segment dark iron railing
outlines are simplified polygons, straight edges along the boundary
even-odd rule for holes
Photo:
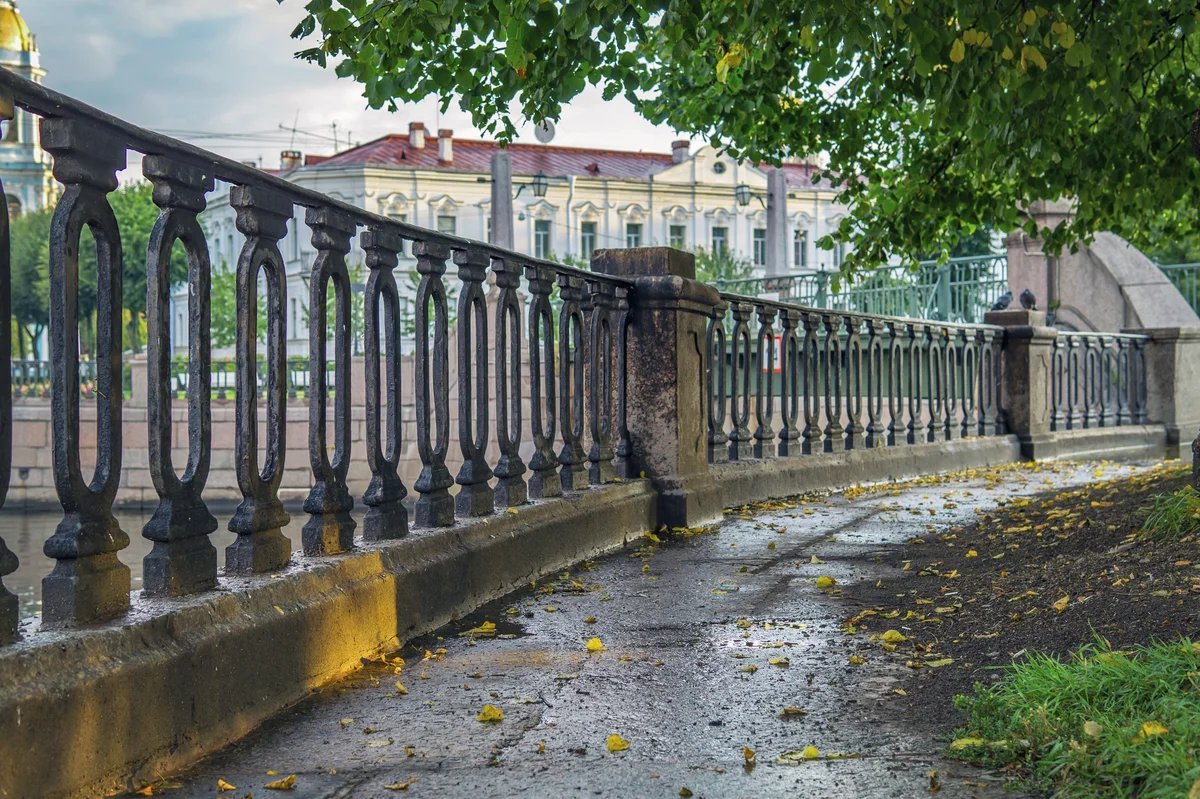
[[[818,309],[732,294],[721,294],[724,305],[710,321],[708,332],[709,366],[707,390],[710,462],[836,452],[854,449],[934,442],[1006,432],[1000,405],[1001,355],[1005,330],[990,325],[964,325]]]
[[[1148,335],[1059,331],[1052,346],[1051,377],[1051,430],[1055,431],[1140,424],[1147,422],[1147,382],[1145,348],[1151,339]]]
[[[144,593],[153,597],[211,590],[218,580],[216,551],[208,537],[218,526],[203,497],[209,470],[212,398],[236,401],[236,472],[242,500],[228,526],[238,537],[226,550],[225,573],[242,575],[275,570],[289,562],[292,546],[281,531],[290,521],[278,494],[285,461],[289,395],[307,397],[312,488],[304,504],[303,551],[312,557],[340,552],[354,546],[353,501],[346,484],[350,453],[350,305],[352,298],[345,258],[356,235],[366,255],[365,326],[366,457],[371,471],[362,534],[369,541],[402,537],[408,530],[407,488],[399,477],[402,393],[413,400],[422,471],[415,483],[414,526],[438,527],[624,476],[629,446],[624,424],[625,333],[632,283],[420,228],[377,215],[187,144],[144,130],[0,69],[0,90],[16,107],[41,117],[42,144],[54,157],[54,175],[65,189],[55,208],[50,240],[50,370],[54,480],[64,517],[43,549],[54,568],[43,581],[43,626],[67,626],[118,616],[130,606],[130,571],[117,556],[130,542],[113,515],[122,462],[121,324],[123,259],[144,257],[124,250],[108,198],[131,151],[143,154],[142,170],[160,210],[146,257],[147,283],[149,465],[160,504],[141,533],[154,544],[144,563]],[[197,218],[217,180],[227,183],[244,243],[237,264],[237,354],[230,364],[213,362],[210,351],[210,253]],[[318,253],[311,267],[309,308],[325,308],[332,292],[334,321],[313,313],[309,328],[310,355],[303,367],[285,356],[287,288],[279,243],[300,207]],[[90,477],[80,468],[80,385],[84,378],[78,343],[79,240],[85,224],[94,236],[98,267],[94,375],[97,405],[96,466]],[[186,365],[172,359],[168,261],[176,241],[187,253],[190,298]],[[417,258],[415,375],[401,374],[401,301],[392,271],[402,250]],[[0,375],[0,502],[10,482],[12,371],[7,362]],[[0,357],[10,360],[7,217],[0,213]],[[180,473],[172,458],[171,401],[183,397],[188,407],[187,462]],[[0,641],[13,640],[17,630],[16,598],[0,585]],[[463,464],[453,476],[448,467],[454,423],[449,408],[451,382],[457,389],[457,447]],[[258,306],[260,273],[266,278],[265,357],[259,355]],[[16,570],[16,559],[0,540],[0,578]],[[499,294],[493,319],[485,298],[489,273]],[[259,442],[260,402],[265,400],[265,442]],[[528,466],[521,457],[523,443],[533,452]],[[452,323],[447,297],[458,295]],[[520,294],[532,297],[527,318]]]

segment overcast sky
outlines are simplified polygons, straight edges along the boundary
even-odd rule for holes
[[[292,57],[299,44],[287,36],[303,14],[303,0],[180,0],[19,0],[20,9],[37,38],[49,86],[137,124],[184,138],[240,160],[261,159],[263,166],[277,166],[280,150],[294,146],[307,152],[330,152],[335,122],[341,149],[350,139],[361,143],[389,132],[405,132],[409,121],[423,120],[430,129],[438,123],[434,99],[390,113],[367,110],[359,85]],[[607,103],[593,90],[566,109],[554,143],[668,152],[673,131],[645,123],[623,99]],[[466,114],[453,106],[439,121],[460,137],[480,137]],[[198,133],[250,134],[252,138],[204,138]],[[278,129],[281,124],[324,137],[297,135]],[[525,125],[519,139],[533,142],[532,126]]]

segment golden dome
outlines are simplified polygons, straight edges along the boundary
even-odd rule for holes
[[[0,0],[0,49],[4,49],[16,51],[30,51],[34,49],[33,35],[16,7],[15,0]]]

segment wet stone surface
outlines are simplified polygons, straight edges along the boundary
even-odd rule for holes
[[[777,503],[730,514],[717,530],[646,545],[583,566],[491,606],[396,653],[405,661],[375,662],[185,774],[154,785],[155,796],[215,797],[218,778],[235,787],[220,796],[369,797],[397,795],[451,797],[546,796],[675,797],[685,788],[697,797],[930,797],[930,770],[935,770],[939,797],[1012,797],[1001,778],[939,757],[951,731],[933,728],[895,689],[905,672],[903,661],[876,657],[859,666],[847,663],[854,644],[840,626],[855,610],[836,590],[815,585],[818,576],[833,576],[841,586],[883,575],[870,556],[918,535],[960,524],[1009,497],[1088,482],[1099,468],[1107,474],[1127,474],[1139,467],[1090,464],[1005,472],[1002,479],[965,478],[919,483],[850,500],[842,495]],[[295,788],[285,794],[263,788],[268,782],[295,774]],[[476,720],[486,703],[501,709],[504,720],[487,724]],[[628,750],[609,752],[605,742],[613,733],[628,741]],[[780,762],[812,745],[818,759]],[[468,633],[486,621],[496,624],[495,635]],[[586,643],[597,636],[605,650],[590,654]],[[756,766],[747,768],[744,747],[754,750]],[[783,715],[785,707],[802,708],[804,714]]]

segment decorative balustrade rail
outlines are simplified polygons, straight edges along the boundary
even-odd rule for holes
[[[724,304],[708,324],[709,369],[707,390],[709,458],[711,462],[799,455],[941,441],[1006,432],[1000,404],[1001,361],[1005,329],[987,325],[960,325],[814,308],[725,293],[721,295]]]
[[[1071,332],[1059,331],[1052,346],[1051,381],[1051,414],[1050,427],[1052,431],[1144,424],[1147,420],[1147,382],[1145,349],[1151,339],[1148,335],[1132,334]]]
[[[862,314],[916,318],[961,323],[977,323],[1007,289],[1007,257],[1004,253],[951,259],[941,264],[934,261],[919,262],[914,270],[904,266],[881,267],[859,276],[852,282],[841,282],[834,291],[835,273],[820,271],[808,274],[718,281],[718,287],[723,290],[752,295],[776,294],[781,301],[819,308],[839,310]]]
[[[1180,263],[1178,264],[1159,264],[1159,268],[1176,287],[1193,309],[1200,313],[1200,263]]]
[[[353,500],[345,483],[350,457],[366,457],[372,476],[364,497],[363,538],[370,541],[401,537],[409,530],[408,492],[415,489],[412,526],[436,527],[524,504],[527,497],[550,498],[624,475],[629,445],[624,425],[625,335],[632,283],[623,279],[589,272],[402,223],[364,210],[178,141],[136,127],[0,69],[0,106],[41,117],[42,143],[54,157],[54,174],[65,189],[54,211],[50,245],[49,387],[52,407],[53,472],[64,516],[43,550],[54,566],[43,583],[43,626],[70,626],[122,615],[130,605],[130,570],[118,557],[130,540],[113,515],[122,462],[121,322],[123,260],[146,258],[147,282],[149,467],[160,503],[140,534],[154,543],[143,564],[146,596],[178,595],[210,590],[218,581],[217,554],[209,536],[219,524],[205,503],[211,435],[211,400],[232,397],[236,403],[236,470],[242,501],[227,526],[238,538],[225,552],[225,573],[247,574],[276,570],[290,561],[291,545],[281,531],[290,519],[277,493],[285,463],[289,395],[307,397],[312,488],[304,504],[303,551],[310,557],[342,552],[354,546]],[[210,252],[197,220],[216,181],[227,182],[244,243],[237,263],[237,358],[226,364],[210,358]],[[303,365],[285,356],[287,289],[279,245],[293,216],[302,209],[315,249],[308,308],[334,307],[333,321],[315,313],[308,325],[311,355]],[[356,235],[366,255],[365,324],[366,453],[350,452],[350,351],[352,295],[345,258]],[[125,251],[108,199],[131,152],[142,153],[142,170],[160,210],[146,253]],[[7,209],[0,209],[0,397],[0,503],[8,487],[11,468],[12,406]],[[80,281],[78,247],[85,224],[94,236],[98,264],[96,358],[92,367],[81,363],[76,308]],[[185,364],[172,361],[167,260],[177,241],[188,257],[190,355]],[[401,374],[401,306],[393,271],[401,251],[412,251],[420,278],[415,301],[415,374]],[[97,411],[95,469],[89,476],[81,468],[80,384],[93,368]],[[413,403],[422,473],[410,487],[396,473],[401,447],[400,407]],[[178,468],[173,451],[172,403],[186,398],[188,426],[186,465]],[[17,599],[0,584],[0,642],[13,640],[17,630]],[[266,281],[265,358],[259,355],[259,273]],[[16,559],[0,539],[0,579],[16,570]],[[457,385],[457,414],[450,413],[450,384]],[[461,469],[451,475],[452,447],[461,455]],[[485,299],[489,274],[494,278],[494,305]]]
[[[46,398],[50,396],[52,370],[50,361],[40,360],[23,360],[13,359],[10,364],[12,392],[15,398]],[[79,365],[79,389],[82,396],[86,398],[94,397],[97,389],[97,364],[92,361],[80,360]],[[121,383],[124,396],[128,397],[132,390],[130,369],[126,363],[121,370]]]

